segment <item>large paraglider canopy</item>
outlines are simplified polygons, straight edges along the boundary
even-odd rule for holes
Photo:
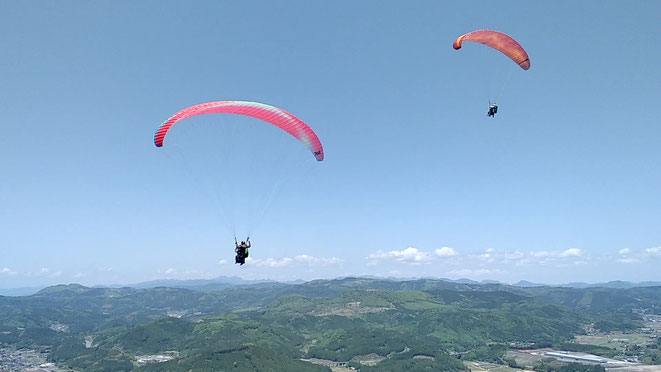
[[[526,51],[515,39],[501,32],[490,30],[478,30],[459,36],[453,44],[453,48],[457,50],[461,48],[462,42],[467,41],[475,42],[483,44],[493,48],[501,52],[511,59],[524,70],[528,70],[530,67],[530,60]]]
[[[159,126],[154,136],[154,144],[169,156],[175,170],[186,172],[183,177],[210,206],[209,210],[217,213],[220,220],[233,236],[252,236],[282,187],[291,180],[304,181],[306,170],[312,170],[311,164],[324,160],[324,149],[316,133],[298,117],[282,109],[262,103],[245,101],[215,101],[190,106],[172,115]],[[316,161],[309,157],[302,146],[292,146],[291,135],[311,151]],[[190,122],[178,124],[190,117]],[[204,114],[235,114],[231,115],[208,115]],[[164,145],[167,135],[169,143]]]
[[[155,146],[161,147],[168,132],[175,124],[184,119],[199,115],[215,113],[222,113],[242,115],[255,118],[271,124],[283,130],[301,142],[308,147],[318,161],[322,161],[324,157],[323,147],[318,137],[310,127],[294,115],[276,107],[261,103],[245,101],[216,101],[196,105],[186,108],[176,113],[160,125],[154,136]]]

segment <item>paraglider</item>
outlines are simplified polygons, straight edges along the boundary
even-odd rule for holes
[[[154,142],[157,147],[162,147],[166,136],[173,126],[183,120],[195,116],[214,113],[221,114],[235,114],[255,118],[279,128],[295,138],[306,146],[312,153],[317,161],[324,161],[323,147],[316,133],[304,122],[292,114],[279,108],[262,103],[245,101],[215,101],[196,105],[184,109],[174,114],[161,124],[154,135]],[[239,244],[235,239],[235,263],[243,265],[249,255],[251,244],[249,237]]]
[[[246,240],[247,241],[242,241],[239,245],[235,237],[235,254],[236,252],[235,262],[236,264],[240,264],[241,266],[246,263],[245,262],[246,259],[249,255],[249,248],[251,247],[250,238],[249,236]]]
[[[453,48],[457,50],[461,48],[464,41],[469,41],[484,44],[499,51],[508,57],[524,70],[528,70],[531,66],[529,56],[523,47],[514,39],[508,35],[501,32],[490,30],[478,30],[464,34],[458,37],[453,44]],[[498,105],[490,103],[487,117],[494,117],[498,110]]]
[[[489,109],[487,115],[489,117],[494,117],[498,110],[498,106],[494,103],[489,105]]]

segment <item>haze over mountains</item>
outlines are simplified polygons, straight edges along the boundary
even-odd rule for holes
[[[162,287],[181,288],[193,288],[201,290],[217,290],[234,286],[247,286],[261,284],[301,284],[307,281],[300,280],[280,282],[271,280],[247,280],[234,276],[220,276],[210,279],[192,279],[188,280],[168,279],[155,280],[130,284],[95,285],[94,288],[121,288],[125,287],[142,289]],[[438,280],[463,284],[499,284],[525,288],[542,287],[591,288],[615,288],[624,289],[640,287],[648,287],[661,286],[661,282],[646,281],[646,282],[613,281],[598,283],[573,282],[562,284],[553,284],[537,283],[521,280],[512,284],[504,283],[494,280],[485,280],[477,281],[466,278],[455,279],[426,277],[422,278],[407,278],[368,276],[359,276],[363,278],[394,281],[407,281],[423,279]],[[47,285],[35,287],[0,288],[0,296],[25,296],[33,294],[48,286]]]

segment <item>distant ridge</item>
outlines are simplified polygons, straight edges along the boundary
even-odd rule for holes
[[[124,285],[114,284],[106,286],[100,285],[94,287],[107,288],[115,288],[128,287],[140,289],[144,289],[160,287],[185,288],[189,288],[210,287],[207,289],[220,289],[235,286],[261,284],[268,283],[278,283],[271,280],[247,280],[234,276],[230,277],[224,276],[220,276],[212,279],[192,279],[188,280],[168,279],[155,280]]]
[[[454,282],[462,284],[481,284],[478,282],[470,279],[464,278],[459,278],[461,279],[454,280]]]
[[[626,281],[613,281],[602,283],[593,283],[593,284],[581,282],[574,282],[563,284],[548,284],[534,283],[524,280],[518,282],[511,285],[514,286],[523,288],[542,287],[546,286],[549,287],[562,287],[582,289],[589,288],[600,288],[623,289],[629,289],[639,287],[652,287],[661,286],[661,282],[648,281],[635,283]]]
[[[180,288],[207,291],[212,291],[241,286],[269,286],[300,285],[313,282],[299,279],[288,281],[258,280],[246,280],[235,276],[229,277],[223,276],[210,279],[195,279],[187,280],[165,279],[126,284],[96,285],[89,288],[123,288],[148,289],[160,287]],[[550,287],[561,287],[581,289],[594,288],[629,289],[639,287],[654,287],[661,286],[661,281],[647,281],[643,282],[613,281],[602,283],[594,283],[574,282],[563,284],[548,284],[531,282],[526,280],[520,280],[510,286],[521,288]],[[389,281],[394,282],[407,282],[423,280],[428,280],[459,284],[471,286],[510,285],[494,280],[487,280],[477,281],[466,278],[457,279],[426,277],[421,278],[411,277],[404,278],[392,277],[382,277],[370,275],[353,276],[353,278],[358,278]],[[0,296],[27,296],[35,294],[45,289],[49,291],[76,290],[75,285],[65,286],[61,284],[53,286],[24,287],[16,288],[0,288]],[[340,280],[352,277],[338,277],[333,279],[322,279],[325,280]]]
[[[635,283],[626,281],[611,281],[606,283],[601,283],[591,284],[587,287],[596,287],[613,288],[626,289],[638,287],[648,287],[661,286],[661,282],[649,282],[651,281]]]
[[[544,284],[534,283],[524,280],[520,280],[522,281],[517,282],[511,285],[518,287],[526,288],[539,287],[548,286]]]

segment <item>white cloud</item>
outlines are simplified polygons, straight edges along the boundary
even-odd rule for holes
[[[336,257],[328,258],[316,258],[308,255],[302,254],[304,255],[298,255],[294,257],[295,262],[304,263],[308,265],[323,265],[334,264],[344,261]]]
[[[540,257],[538,258],[548,257],[552,254],[551,253],[547,251],[531,251],[530,254],[533,257]]]
[[[579,257],[583,255],[583,252],[578,248],[572,248],[562,251],[530,251],[528,254],[528,258],[531,258],[531,260],[527,260],[528,262],[539,263],[551,263],[559,261],[561,259]],[[526,259],[525,254],[521,255],[524,260]],[[540,259],[536,261],[532,259],[533,258]]]
[[[576,248],[572,248],[561,251],[550,251],[546,250],[522,252],[518,250],[514,251],[497,251],[492,248],[490,248],[481,253],[471,255],[467,256],[481,261],[481,265],[490,264],[513,264],[517,266],[536,265],[547,265],[564,266],[577,264],[576,258],[584,256],[583,250]]]
[[[631,255],[631,249],[627,248],[625,248],[618,251],[619,255],[621,256],[617,261],[621,263],[628,264],[636,263],[640,262],[639,258],[635,257],[639,255]]]
[[[7,267],[2,267],[4,268],[0,269],[0,274],[6,275],[10,275],[12,276],[17,274],[18,273],[12,270]]]
[[[649,248],[645,249],[645,252],[651,255],[655,255],[661,256],[661,246],[657,247]]]
[[[335,257],[329,258],[319,258],[304,254],[293,257],[257,259],[253,259],[249,256],[246,261],[249,262],[253,265],[259,267],[281,268],[293,266],[306,266],[310,267],[315,266],[323,266],[336,264],[342,262],[343,260]]]
[[[577,257],[582,255],[582,253],[580,249],[576,248],[571,248],[561,252],[559,256],[562,257]]]
[[[49,268],[42,268],[36,273],[33,274],[36,276],[47,277],[52,278],[56,278],[61,276],[63,272],[59,270],[54,271]]]
[[[410,263],[417,264],[430,261],[432,257],[426,252],[421,251],[418,249],[413,247],[409,247],[405,249],[400,251],[395,250],[387,252],[379,251],[369,255],[366,259],[370,262],[368,264],[374,265],[379,261],[392,261]]]
[[[525,253],[517,250],[517,251],[510,252],[506,252],[502,255],[508,260],[512,260],[519,259],[525,256]]]
[[[457,255],[456,251],[452,248],[448,247],[442,247],[435,250],[435,254],[440,257],[451,257]]]
[[[508,251],[491,248],[472,253],[458,252],[454,248],[446,247],[425,251],[412,247],[400,250],[382,251],[373,252],[366,257],[366,264],[370,267],[379,267],[386,271],[399,262],[409,264],[396,266],[405,273],[398,275],[427,275],[426,270],[433,270],[429,274],[434,276],[439,274],[438,269],[445,271],[445,275],[452,277],[468,277],[490,279],[497,279],[504,274],[509,275],[516,275],[521,272],[544,272],[555,269],[576,270],[598,270],[605,265],[634,265],[661,259],[661,245],[637,251],[632,248],[626,248],[607,253],[599,250],[588,250],[581,247],[567,247],[559,249],[519,250],[512,250]],[[443,266],[414,266],[434,262],[444,262]]]
[[[534,267],[553,267],[564,268],[568,267],[590,265],[594,266],[606,262],[618,262],[624,264],[644,263],[646,259],[661,258],[661,246],[648,248],[640,252],[636,252],[629,248],[620,249],[616,254],[606,254],[604,253],[592,254],[579,248],[571,248],[563,250],[544,250],[521,252],[523,251],[497,251],[491,248],[479,253],[470,254],[465,257],[479,262],[480,266],[510,265]]]
[[[270,258],[265,259],[261,260],[250,260],[252,264],[259,267],[263,267],[280,268],[289,266],[293,262],[293,258],[285,257],[280,259]]]
[[[617,259],[618,262],[626,264],[638,263],[642,263],[648,260],[653,259],[657,257],[661,258],[661,246],[655,247],[648,248],[640,252],[634,252],[629,248],[625,248],[618,251],[619,255]]]
[[[228,260],[223,259],[219,261],[218,264],[221,265],[225,264],[227,261]]]
[[[489,262],[493,262],[495,259],[495,249],[491,248],[489,248],[485,250],[485,252],[478,255],[478,258],[484,261]]]
[[[171,267],[171,268],[166,269],[164,273],[167,275],[175,275],[177,274],[177,270]]]

